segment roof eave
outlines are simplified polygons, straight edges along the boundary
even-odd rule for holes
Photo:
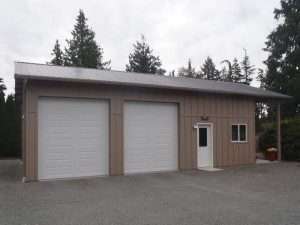
[[[85,79],[81,79],[58,77],[43,76],[43,77],[27,75],[15,73],[14,77],[17,79],[42,80],[47,81],[74,82],[94,83],[99,84],[116,85],[127,86],[144,87],[153,88],[164,89],[173,90],[186,91],[202,93],[217,94],[235,95],[251,97],[255,99],[257,101],[283,101],[292,99],[292,97],[287,95],[273,96],[267,96],[257,95],[250,93],[248,94],[244,93],[240,93],[228,91],[220,91],[204,90],[200,90],[195,88],[183,87],[176,87],[160,85],[144,84],[125,82],[108,81],[98,80]],[[275,94],[279,95],[278,93]]]

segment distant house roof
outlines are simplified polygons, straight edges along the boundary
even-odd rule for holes
[[[229,82],[205,80],[199,79],[179,77],[173,77],[130,72],[112,71],[75,67],[57,66],[51,65],[16,62],[15,65],[15,79],[27,79],[44,80],[63,81],[110,84],[121,85],[167,89],[190,91],[207,93],[226,94],[247,96],[251,96],[260,99],[288,99],[292,97],[278,93],[253,87],[247,85]]]

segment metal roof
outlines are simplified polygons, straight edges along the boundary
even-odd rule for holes
[[[288,99],[292,97],[285,95],[278,93],[253,87],[247,85],[229,82],[205,80],[199,79],[179,77],[173,77],[149,74],[138,73],[117,71],[110,71],[94,69],[75,67],[57,66],[51,65],[20,62],[15,62],[15,79],[22,79],[48,80],[61,81],[83,82],[88,83],[98,83],[122,85],[168,89],[191,91],[208,93],[227,94],[250,96],[261,99]]]

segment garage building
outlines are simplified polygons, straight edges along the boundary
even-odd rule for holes
[[[144,74],[58,66],[15,62],[16,97],[22,113],[22,140],[24,171],[24,177],[26,181],[87,177],[94,176],[116,175],[194,169],[205,167],[212,168],[255,163],[255,105],[257,101],[274,101],[278,102],[290,98],[288,96],[240,84],[225,82]]]

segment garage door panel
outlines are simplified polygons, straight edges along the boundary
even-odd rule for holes
[[[104,101],[80,99],[54,98],[39,98],[38,125],[38,130],[39,134],[38,145],[39,152],[38,157],[38,173],[39,179],[65,178],[85,176],[108,175],[108,143],[109,139],[108,132],[109,128],[108,103]]]
[[[124,106],[124,173],[153,172],[171,170],[176,170],[178,166],[178,109],[176,104],[162,103],[136,102],[126,102]]]
[[[70,177],[72,176],[73,166],[72,161],[69,159],[57,159],[57,160],[50,161],[52,160],[47,161],[43,167],[43,171],[40,172],[44,174],[47,173],[47,179],[62,178],[66,177]]]

